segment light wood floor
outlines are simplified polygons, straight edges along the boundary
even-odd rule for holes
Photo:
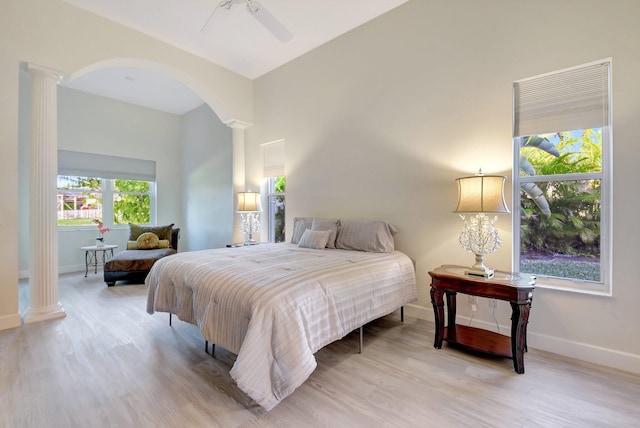
[[[145,285],[119,285],[107,289],[99,274],[85,279],[81,273],[60,276],[60,298],[68,317],[0,332],[0,427],[407,427],[640,427],[640,377],[531,349],[525,358],[526,375],[516,375],[509,360],[468,354],[445,345],[440,351],[433,348],[433,324],[409,318],[402,324],[395,313],[366,326],[364,354],[356,354],[358,337],[355,333],[317,352],[318,368],[300,388],[270,412],[265,412],[238,389],[228,374],[235,356],[219,348],[216,360],[204,353],[204,343],[197,328],[175,319],[172,327],[168,326],[168,314],[146,314]],[[21,304],[27,300],[28,284],[20,284]]]

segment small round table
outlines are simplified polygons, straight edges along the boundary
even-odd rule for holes
[[[99,265],[102,266],[113,256],[113,250],[118,247],[118,245],[110,244],[106,244],[102,246],[91,245],[93,246],[84,246],[80,249],[85,251],[85,277],[87,277],[88,271],[90,266],[94,267],[94,274],[97,274],[97,268]],[[101,262],[97,254],[98,252],[102,252]]]

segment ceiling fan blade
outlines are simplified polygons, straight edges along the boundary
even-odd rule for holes
[[[283,42],[288,42],[293,38],[293,34],[277,19],[266,9],[258,2],[254,0],[247,0],[247,8],[251,15],[254,17],[274,35],[278,39]]]
[[[219,8],[223,8],[230,9],[233,4],[235,3],[239,3],[243,0],[221,0],[209,15],[206,20],[199,31],[202,32],[205,30],[215,13]]]

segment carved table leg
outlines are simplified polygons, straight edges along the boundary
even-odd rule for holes
[[[511,343],[514,368],[515,371],[520,374],[524,374],[524,354],[527,343],[526,337],[528,321],[531,303],[519,304],[515,302],[511,302],[512,313]]]
[[[447,324],[447,328],[455,332],[455,327],[457,308],[457,292],[446,291],[447,317],[448,321]]]
[[[435,334],[434,347],[441,350],[444,336],[444,298],[443,300],[444,291],[432,287],[430,292],[434,313],[435,330]]]

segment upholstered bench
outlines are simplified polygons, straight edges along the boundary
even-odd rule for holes
[[[177,253],[180,228],[172,228],[173,225],[154,227],[130,225],[130,231],[129,242],[126,248],[134,248],[122,251],[118,253],[105,264],[104,269],[104,280],[109,287],[114,286],[116,281],[121,280],[135,281],[139,283],[143,282],[155,262],[161,258]],[[157,233],[159,238],[163,238],[170,237],[168,245],[164,248],[137,249],[135,242],[142,234],[153,233]],[[159,240],[155,240],[161,242],[165,239]]]

